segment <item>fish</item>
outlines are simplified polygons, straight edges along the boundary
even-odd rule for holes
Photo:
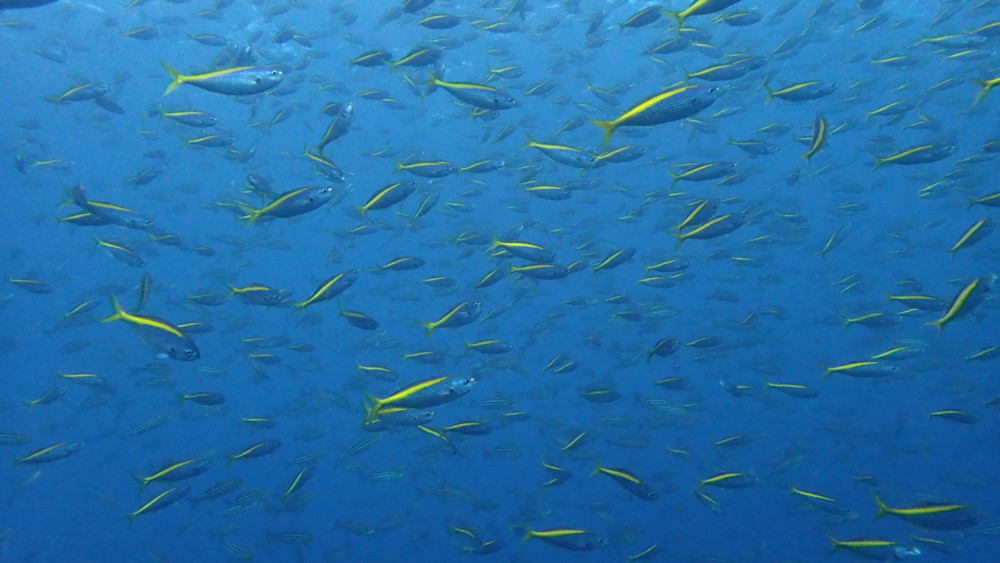
[[[134,479],[139,482],[140,488],[140,494],[144,491],[146,486],[154,481],[175,482],[192,478],[197,476],[207,471],[212,465],[212,460],[208,457],[198,457],[168,464],[161,469],[147,476],[141,476],[133,473]]]
[[[171,80],[164,92],[164,96],[169,94],[182,85],[189,84],[210,92],[221,94],[237,96],[246,96],[264,93],[276,87],[282,82],[284,75],[283,71],[277,68],[243,66],[190,75],[181,74],[161,60],[161,64],[170,76]]]
[[[835,83],[820,81],[806,81],[789,85],[776,90],[772,90],[767,82],[763,86],[768,95],[766,104],[769,104],[775,97],[789,102],[799,102],[810,101],[822,98],[831,94],[837,90],[839,86]]]
[[[148,315],[131,314],[123,310],[115,296],[111,295],[110,300],[115,313],[99,321],[103,323],[118,321],[122,321],[130,325],[140,339],[157,349],[161,355],[182,361],[194,361],[200,359],[200,352],[195,343],[177,327],[171,323],[161,318]]]
[[[883,157],[872,155],[875,160],[872,170],[877,170],[883,166],[888,164],[899,165],[910,165],[932,163],[946,158],[955,152],[956,148],[954,145],[945,145],[925,144],[906,149],[902,151],[889,155]]]
[[[85,188],[80,184],[71,189],[70,198],[72,202],[90,214],[103,220],[105,224],[112,224],[138,230],[148,230],[154,227],[153,221],[130,209],[110,203],[89,200]]]
[[[262,208],[255,208],[247,204],[239,204],[240,209],[246,214],[240,217],[247,221],[246,226],[251,225],[262,219],[267,220],[278,218],[290,218],[316,210],[332,200],[334,193],[334,189],[328,186],[310,185],[285,192]]]
[[[450,309],[436,321],[421,322],[420,324],[425,328],[425,337],[429,336],[438,328],[458,328],[469,324],[473,322],[478,318],[482,311],[482,303],[479,301],[462,301]]]
[[[809,148],[801,157],[807,161],[807,163],[811,163],[811,159],[823,146],[827,137],[827,123],[822,115],[817,115],[814,121],[812,135]]]
[[[353,117],[355,106],[354,102],[348,101],[340,105],[337,112],[335,113],[333,121],[329,124],[316,148],[316,149],[322,155],[326,146],[332,142],[344,136],[350,129]]]
[[[364,219],[368,211],[386,209],[403,201],[414,192],[417,186],[415,181],[407,181],[395,182],[387,185],[373,193],[365,204],[357,208],[361,215],[361,218]]]
[[[351,269],[339,273],[321,283],[313,292],[310,296],[303,300],[293,304],[293,307],[300,312],[311,305],[333,299],[341,294],[353,285],[357,280],[360,272],[356,269]]]
[[[460,82],[446,82],[437,77],[433,72],[428,72],[429,78],[425,96],[433,92],[437,87],[446,91],[458,100],[475,107],[490,110],[502,110],[514,108],[518,105],[517,100],[502,90],[489,86],[480,84]]]
[[[369,394],[365,395],[371,403],[371,407],[365,419],[365,423],[369,423],[376,418],[385,407],[401,407],[411,409],[422,409],[442,405],[455,400],[470,392],[476,382],[475,377],[466,377],[438,376],[419,380],[400,388],[385,398],[377,398]]]
[[[658,499],[659,495],[648,483],[631,473],[627,470],[619,468],[607,468],[603,467],[598,464],[590,476],[601,474],[606,475],[635,496],[640,499],[648,501],[654,501]]]
[[[987,274],[973,279],[964,286],[953,298],[942,316],[936,320],[932,321],[927,324],[938,328],[939,332],[943,331],[945,326],[955,320],[965,317],[974,310],[985,300],[997,278],[996,274]]]
[[[605,547],[608,543],[608,539],[596,533],[582,529],[570,528],[554,528],[543,530],[534,530],[526,526],[514,527],[524,529],[522,543],[537,538],[555,547],[572,551],[593,551]]]
[[[49,463],[67,458],[79,452],[86,443],[85,442],[62,442],[37,449],[30,453],[20,458],[15,457],[15,469],[22,464],[29,464],[33,465]]]
[[[636,104],[616,118],[608,121],[590,120],[590,123],[601,129],[604,133],[602,147],[607,147],[614,132],[621,126],[636,127],[648,127],[685,119],[693,116],[712,105],[723,93],[725,89],[718,87],[710,87],[694,84],[689,84],[676,87],[650,96]]]
[[[141,268],[145,266],[144,260],[130,248],[117,241],[103,240],[95,236],[94,239],[97,243],[98,247],[102,248],[109,256],[131,267]]]
[[[888,515],[894,516],[908,523],[922,528],[940,530],[959,530],[971,527],[976,524],[984,518],[985,513],[971,506],[947,502],[930,502],[913,507],[897,508],[891,508],[882,501],[876,493],[872,494],[878,508],[875,519]]]
[[[134,522],[139,516],[161,510],[178,502],[188,495],[190,491],[190,486],[183,486],[181,487],[173,487],[157,495],[133,512],[125,516],[129,523],[130,529]]]

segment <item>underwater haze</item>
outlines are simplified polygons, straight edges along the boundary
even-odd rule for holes
[[[0,450],[15,461],[1,468],[0,560],[21,562],[646,561],[688,562],[995,561],[999,539],[1000,300],[994,292],[1000,267],[1000,90],[1000,1],[890,0],[474,0],[114,0],[0,0],[0,45],[6,61],[0,165],[2,203]]]

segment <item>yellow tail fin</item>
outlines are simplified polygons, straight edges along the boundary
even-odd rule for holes
[[[602,129],[604,133],[602,149],[607,147],[614,132],[617,126],[611,121],[588,120],[590,123]]]
[[[184,83],[182,75],[164,62],[161,61],[161,64],[171,77],[171,81],[166,88],[164,92],[164,95],[170,94],[176,88]]]

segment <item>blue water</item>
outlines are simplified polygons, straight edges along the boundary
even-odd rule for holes
[[[879,538],[922,549],[918,560],[993,561],[997,534],[997,410],[994,360],[965,361],[966,356],[997,344],[997,301],[991,298],[941,331],[926,325],[942,312],[909,311],[888,327],[844,326],[844,317],[906,311],[885,296],[922,293],[950,302],[972,279],[999,271],[996,234],[950,254],[963,232],[996,211],[967,201],[995,192],[997,126],[1000,92],[977,103],[974,80],[1000,77],[996,36],[964,49],[913,45],[922,39],[973,31],[998,19],[991,3],[886,2],[876,11],[860,11],[856,2],[792,2],[789,13],[774,19],[777,3],[738,3],[724,13],[755,7],[763,21],[739,28],[696,14],[684,24],[701,30],[706,45],[652,58],[640,53],[676,34],[668,16],[640,29],[617,29],[646,2],[532,2],[505,18],[509,2],[436,3],[414,15],[384,18],[399,2],[305,3],[268,18],[279,2],[235,3],[206,18],[214,3],[199,1],[134,5],[72,1],[0,14],[4,63],[2,274],[50,283],[53,292],[39,295],[10,282],[4,290],[2,432],[18,434],[0,447],[16,459],[61,442],[85,442],[79,453],[57,461],[3,468],[2,561],[445,561],[470,559],[474,542],[455,527],[504,544],[493,560],[621,561],[654,545],[660,561],[815,561],[827,558],[829,539]],[[531,138],[601,153],[601,132],[590,124],[556,135],[571,117],[608,120],[730,54],[769,55],[790,36],[802,45],[727,83],[725,95],[691,121],[617,130],[610,146],[641,145],[649,150],[641,159],[579,172],[522,146]],[[417,380],[444,375],[478,379],[468,396],[435,407],[431,430],[474,418],[493,426],[486,436],[447,435],[457,450],[415,427],[364,432],[364,393],[383,398]],[[399,59],[420,42],[452,38],[435,71],[447,81],[485,83],[490,68],[524,66],[522,78],[490,80],[520,102],[491,120],[476,118],[443,89],[421,99],[403,84],[405,75],[422,87],[426,68],[350,67],[346,61],[377,47]],[[185,85],[164,97],[169,78],[159,61],[191,73],[208,71],[224,48],[203,46],[187,36],[211,33],[242,47],[257,31],[253,64],[285,65],[283,87],[259,96],[236,98]],[[143,272],[154,281],[143,315],[212,324],[214,331],[190,335],[202,353],[195,363],[162,359],[123,322],[97,323],[110,314],[109,293],[130,310]],[[311,184],[333,185],[336,203],[301,216],[246,225],[219,203],[263,201],[241,191],[251,172],[269,178],[276,194]],[[574,271],[563,279],[538,281],[511,274],[489,288],[472,287],[490,269],[527,263],[454,240],[465,232],[499,237],[520,224],[522,241],[543,245]],[[359,280],[338,298],[296,311],[250,305],[233,296],[218,308],[193,305],[185,297],[257,283],[283,290],[299,302],[331,275],[359,268]],[[55,220],[79,211],[65,196],[78,183],[92,199],[136,210],[184,241],[181,247],[153,243],[147,232],[115,226],[79,227]],[[983,517],[961,531],[925,530],[890,516],[877,519],[873,492],[894,508],[936,501],[969,505]],[[339,184],[316,176],[302,149],[316,146],[331,119],[319,110],[331,101],[354,101],[353,128],[324,151],[348,176]],[[223,148],[185,148],[185,140],[212,133],[159,118],[156,108],[210,112],[253,157],[234,163]],[[719,201],[718,215],[745,213],[746,224],[728,235],[675,245],[674,228],[703,197]],[[922,350],[886,378],[823,377],[824,368],[859,361],[903,344]],[[485,158],[506,161],[502,170],[430,180],[394,171],[396,162],[443,159],[462,167]],[[536,539],[522,544],[519,528],[585,530],[604,540],[593,552],[569,551]],[[735,162],[743,183],[670,181],[678,163]],[[177,483],[151,482],[140,495],[134,478],[201,455],[213,460],[208,472]],[[771,101],[759,86],[769,74],[772,89],[812,80],[837,83],[836,92],[812,101]],[[873,159],[925,144],[956,147],[952,155],[933,163],[872,167]],[[416,193],[390,209],[356,213],[374,191],[402,178],[418,180]],[[89,102],[45,102],[83,83],[106,83],[121,116]],[[690,262],[688,278],[661,289],[639,284],[649,266],[674,257]],[[588,477],[596,465],[627,470],[659,492],[658,501],[641,501],[607,476]],[[464,300],[482,302],[483,318],[460,328],[422,329]],[[757,480],[746,488],[700,488],[718,504],[698,502],[696,482],[729,471]],[[245,338],[286,337],[274,365],[248,359]],[[536,184],[585,186],[563,202],[535,198],[520,179],[531,170]],[[301,468],[290,461],[310,451],[322,452],[311,480],[285,500],[281,496]],[[125,517],[172,487],[191,487],[182,501],[129,522]],[[97,247],[94,236],[132,247],[146,266],[131,268]],[[361,332],[338,314],[338,301],[379,321],[378,332]],[[229,463],[229,457],[264,439],[282,440],[269,456]],[[821,511],[788,492],[792,487],[836,499],[840,514]],[[818,114],[832,132],[808,164],[803,158]],[[505,340],[513,350],[497,357],[466,351],[466,341]],[[416,23],[434,11],[461,16],[459,26],[435,32]],[[102,374],[113,386],[98,391],[57,376],[57,372]],[[190,500],[229,477],[244,480],[233,493],[194,504]],[[403,255],[423,258],[424,267],[402,272],[369,270]],[[726,139],[769,141],[778,152],[752,158]],[[798,399],[764,387],[767,382],[807,385],[818,397]],[[616,390],[622,397],[605,405],[588,402],[578,392],[596,386]],[[445,363],[425,366],[400,357],[421,350],[447,350]],[[895,120],[865,114],[900,99],[915,106]],[[630,247],[636,256],[614,269],[592,271],[607,255]],[[355,363],[391,367],[400,379],[384,382],[356,370]],[[663,337],[681,341],[676,354],[646,360],[648,350]],[[221,392],[225,404],[200,407],[178,394]],[[63,315],[89,299],[100,305],[69,328]],[[358,92],[378,87],[406,106],[395,110]],[[542,461],[567,469],[573,477],[551,488]],[[913,67],[892,67],[870,61],[901,53],[918,59]],[[164,425],[135,437],[128,432],[154,415],[168,415]],[[618,91],[619,106],[605,104],[586,89],[586,85]],[[406,217],[431,193],[439,198],[433,210],[415,221]],[[971,425],[928,415],[948,408],[976,418]],[[308,36],[312,46],[272,40],[282,29]],[[161,176],[136,187],[125,180],[154,165]],[[607,16],[590,38],[605,41],[588,49],[586,31],[598,9]],[[61,386],[64,396],[26,410],[24,403]],[[753,438],[745,447],[725,448],[713,443],[736,434]],[[684,377],[687,389],[669,390],[653,385],[663,377]],[[458,285],[442,291],[420,280],[450,275]],[[479,29],[505,19],[519,28],[504,35]],[[545,97],[524,94],[545,78],[557,86]],[[382,438],[366,451],[348,456],[349,447],[370,436]],[[147,41],[122,35],[143,25],[159,31]],[[269,120],[285,107],[294,113],[269,129],[251,123]],[[787,121],[791,131],[767,137],[758,128]],[[273,418],[274,428],[253,428],[240,417]],[[887,20],[874,30],[854,31],[878,13]],[[707,335],[720,339],[714,348],[684,346]],[[948,556],[910,536],[942,540]],[[947,182],[932,198],[917,195],[934,182]],[[544,369],[558,355],[575,370]],[[490,409],[482,400],[508,398],[507,408]],[[255,490],[258,498],[234,507],[235,497]],[[301,542],[274,539],[281,532],[301,532]],[[947,77],[959,81],[955,88],[930,90]],[[842,229],[837,245],[820,255],[830,236]],[[496,133],[509,124],[517,131],[495,143]],[[313,352],[293,352],[289,344],[312,344]],[[374,234],[347,232],[367,222]],[[722,290],[738,299],[710,299]],[[938,127],[915,125],[923,115]]]

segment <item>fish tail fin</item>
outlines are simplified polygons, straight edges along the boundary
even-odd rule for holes
[[[422,97],[429,95],[435,91],[440,83],[440,79],[435,75],[433,71],[428,70],[427,72],[429,77],[428,81],[425,82],[426,89]]]
[[[259,210],[254,209],[250,208],[243,209],[248,214],[238,218],[247,221],[244,227],[248,227],[256,222],[261,215]]]
[[[420,325],[425,328],[425,335],[424,333],[425,338],[429,337],[436,327],[433,322],[420,322]]]
[[[365,396],[372,404],[370,408],[366,405],[366,416],[364,420],[364,424],[370,424],[375,420],[382,406],[384,406],[383,401],[366,392]]]
[[[525,133],[526,138],[528,143],[520,148],[525,149],[533,148],[536,144],[535,140],[527,133]]]
[[[145,487],[148,483],[148,481],[136,474],[132,474],[133,478],[139,483],[139,496],[141,496],[144,491]]]
[[[230,293],[227,295],[227,299],[238,293],[237,288],[227,282],[222,282],[230,289]]]
[[[601,473],[601,467],[598,462],[598,464],[595,464],[595,469],[590,473],[589,477],[592,477]]]
[[[822,377],[825,379],[831,375],[834,371],[832,368],[828,367],[824,367],[824,373]]]
[[[590,123],[600,128],[604,133],[602,145],[602,149],[607,147],[614,132],[617,126],[613,121],[588,120]]]
[[[837,551],[840,547],[840,542],[832,537],[833,536],[826,535],[827,539],[831,542],[831,546],[830,551],[831,554]]]
[[[873,519],[878,519],[886,515],[891,513],[891,509],[873,492],[872,494],[873,498],[876,503],[878,510]]]
[[[111,303],[114,310],[113,314],[105,318],[100,321],[102,323],[111,322],[119,320],[123,320],[126,318],[126,314],[122,308],[114,295],[111,295],[110,298]]]
[[[161,61],[161,64],[171,77],[171,81],[166,88],[164,92],[164,95],[170,94],[176,88],[184,83],[182,75],[163,61]]]
[[[661,13],[671,18],[675,21],[676,25],[676,29],[678,32],[681,30],[685,18],[679,12],[673,11],[667,11],[665,10]]]
[[[979,103],[983,98],[996,84],[995,82],[987,81],[988,80],[973,79],[972,82],[980,87],[980,91],[977,96],[974,102],[974,105]]]
[[[681,245],[684,241],[683,235],[679,234],[671,234],[670,236],[676,239],[674,250],[677,250]]]
[[[879,157],[873,154],[871,156],[875,159],[875,163],[872,168],[872,171],[878,170],[885,162],[887,160]]]

